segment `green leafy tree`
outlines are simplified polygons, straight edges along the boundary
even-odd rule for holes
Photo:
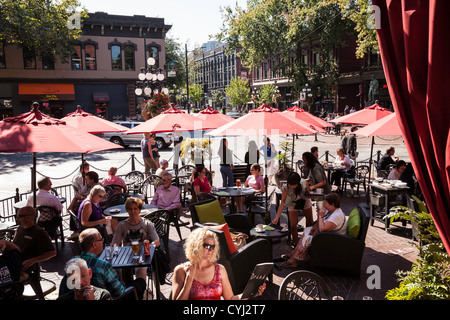
[[[47,0],[0,0],[0,40],[8,44],[14,44],[27,49],[33,52],[38,56],[45,57],[54,60],[59,56],[62,62],[67,62],[75,40],[81,35],[81,26],[83,19],[87,17],[87,11],[84,9],[76,13],[76,9],[81,6],[79,0],[61,0],[57,1]]]
[[[203,90],[201,85],[197,84],[194,84],[189,86],[189,93],[191,101],[196,102],[201,102],[203,99]]]
[[[259,93],[260,99],[264,99],[266,100],[266,104],[271,105],[272,105],[272,98],[275,93],[276,89],[276,86],[272,84],[262,85],[259,91]]]
[[[212,99],[216,107],[221,107],[223,103],[224,96],[222,91],[214,91],[212,95]]]
[[[237,6],[233,9],[229,6],[222,8],[223,26],[220,33],[216,35],[217,40],[225,43],[230,51],[242,47],[239,56],[244,66],[249,67],[257,66],[260,62],[270,58],[273,62],[272,66],[274,72],[279,72],[291,80],[294,85],[294,92],[299,93],[307,82],[312,89],[314,97],[327,95],[331,93],[338,79],[337,64],[334,53],[337,47],[346,45],[352,37],[356,37],[355,26],[355,20],[364,19],[355,12],[364,12],[364,7],[356,8],[356,3],[364,1],[346,0],[347,4],[354,5],[343,10],[346,4],[344,0],[249,0],[247,4],[247,10]],[[313,49],[313,57],[305,55],[310,44]]]
[[[171,65],[176,73],[176,77],[170,77],[167,79],[168,83],[168,88],[173,89],[175,84],[175,88],[184,88],[186,85],[186,74],[185,61],[184,50],[182,46],[178,41],[178,39],[171,36],[167,34],[165,41],[165,47],[166,53],[165,57],[166,61],[166,65],[172,62],[175,64]]]
[[[244,80],[241,78],[232,78],[230,83],[225,89],[226,94],[229,98],[231,105],[236,106],[241,106],[250,101],[250,91],[249,87],[248,80]]]

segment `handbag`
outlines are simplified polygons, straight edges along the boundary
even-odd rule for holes
[[[246,245],[246,240],[248,237],[249,236],[244,233],[240,232],[230,232],[231,236],[237,250]]]

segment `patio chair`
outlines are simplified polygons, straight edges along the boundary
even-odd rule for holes
[[[363,185],[364,190],[365,194],[367,192],[367,188],[366,184],[368,184],[368,179],[369,167],[366,165],[361,165],[354,168],[354,170],[350,169],[348,173],[344,173],[343,184],[343,192],[345,193],[347,189],[347,185],[350,185],[352,196],[354,195],[354,194],[353,190],[356,185],[357,189],[356,192],[359,193],[359,189],[360,185]]]
[[[157,233],[159,237],[162,241],[164,245],[164,249],[169,257],[169,233],[170,221],[169,212],[166,210],[157,210],[142,217],[145,219],[147,219],[151,221],[154,225]]]
[[[58,246],[58,238],[60,238],[63,246],[64,244],[64,232],[61,214],[54,207],[46,206],[38,206],[37,210],[39,214],[39,218],[36,224],[44,229],[50,237],[52,239],[55,241],[55,246],[57,251],[59,251]]]
[[[297,170],[296,171],[300,173],[301,178],[306,179],[308,177],[310,169],[309,171],[309,169],[304,163],[302,160],[298,160],[296,164],[297,168]]]
[[[15,232],[17,230],[10,228],[6,229],[4,229],[0,230],[0,240],[6,240],[12,242],[14,238]]]
[[[227,223],[231,231],[236,231],[244,233],[250,236],[250,231],[252,227],[247,215],[242,213],[236,213],[228,214],[224,215],[221,208],[220,203],[218,199],[209,199],[207,200],[190,204],[189,207],[191,214],[192,224],[193,226],[197,223],[203,224],[208,223],[224,224]]]
[[[272,188],[274,189],[270,192],[266,200],[265,194],[256,198],[255,200],[251,201],[247,209],[251,223],[254,225],[255,223],[255,215],[260,215],[262,218],[264,223],[268,225],[271,221],[270,216],[270,207],[273,201],[276,192],[276,188]]]
[[[127,193],[115,193],[109,197],[106,201],[106,208],[112,207],[113,206],[125,204],[126,200],[129,196]]]
[[[278,294],[278,300],[330,300],[330,289],[323,279],[318,274],[304,270],[298,270],[300,271],[295,271],[286,276],[280,286]]]
[[[321,232],[313,236],[308,253],[309,257],[307,261],[312,267],[330,269],[342,271],[355,276],[360,276],[361,263],[365,246],[365,241],[370,219],[370,213],[368,208],[361,204],[357,208],[353,209],[347,220],[347,231],[346,235],[329,232]],[[352,224],[349,221],[354,219],[359,228],[351,229]]]
[[[32,267],[31,271],[28,278],[22,282],[24,286],[23,297],[24,300],[34,300],[36,299],[41,300],[45,300],[45,296],[56,290],[56,283],[48,279],[42,278],[40,275],[40,268],[39,263],[35,263]]]

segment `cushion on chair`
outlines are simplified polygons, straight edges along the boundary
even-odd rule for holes
[[[224,224],[216,226],[211,226],[211,228],[213,228],[217,230],[223,231],[224,233],[230,254],[231,255],[235,252],[237,251],[236,247],[231,236],[231,234],[229,230],[228,225],[227,223]]]
[[[428,212],[428,211],[423,201],[420,200],[417,196],[413,195],[410,196],[415,200],[418,206],[418,210],[421,212],[429,213]]]
[[[361,222],[359,213],[357,208],[355,207],[351,212],[347,220],[347,228],[346,232],[348,236],[355,239],[358,238],[359,233],[361,225]]]
[[[195,210],[196,210],[199,221],[200,224],[209,223],[225,224],[227,222],[226,221],[223,215],[222,210],[220,206],[220,202],[217,200],[208,203],[199,205],[195,205]]]

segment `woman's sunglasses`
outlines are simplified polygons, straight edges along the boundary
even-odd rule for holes
[[[203,246],[203,248],[209,251],[210,251],[214,250],[215,246],[215,245],[208,244],[204,243]]]

